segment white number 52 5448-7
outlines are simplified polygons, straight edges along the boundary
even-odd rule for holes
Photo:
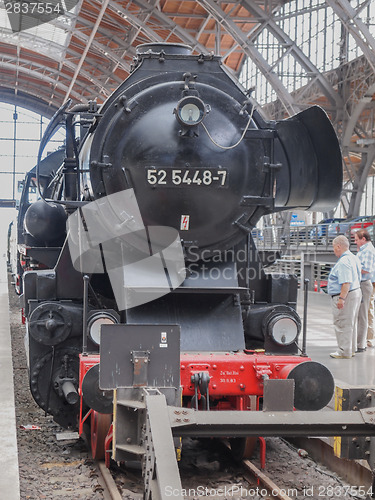
[[[212,168],[206,169],[196,169],[188,168],[176,169],[166,168],[164,169],[148,168],[146,170],[146,176],[148,184],[155,186],[175,187],[180,186],[203,186],[226,187],[228,182],[228,171],[225,169],[216,169]]]

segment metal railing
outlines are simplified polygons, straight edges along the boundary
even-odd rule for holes
[[[302,288],[302,284],[305,278],[309,278],[309,289],[316,291],[324,291],[327,285],[328,276],[334,263],[330,262],[312,261],[305,261],[302,254],[302,256],[292,256],[279,259],[271,266],[266,269],[266,274],[289,274],[294,275],[297,277],[300,288]]]
[[[253,228],[252,235],[258,249],[263,250],[282,250],[284,254],[289,249],[293,249],[310,250],[314,249],[323,251],[332,250],[332,242],[334,238],[340,234],[346,235],[349,239],[351,244],[351,248],[355,250],[354,237],[355,232],[360,229],[367,229],[374,244],[375,242],[374,225],[375,217],[370,217],[365,221],[346,221],[312,225],[294,226],[287,228],[279,226],[272,226],[261,228]]]

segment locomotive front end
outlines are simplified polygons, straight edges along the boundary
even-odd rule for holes
[[[341,156],[336,136],[325,112],[316,106],[280,122],[266,121],[257,104],[224,69],[219,57],[194,53],[186,46],[165,44],[140,45],[131,75],[97,111],[94,106],[63,108],[55,121],[66,118],[68,142],[65,162],[43,192],[44,203],[62,205],[68,218],[68,236],[52,269],[35,269],[24,274],[24,298],[28,327],[31,386],[35,400],[63,426],[73,426],[78,416],[80,431],[91,413],[94,429],[99,415],[113,412],[113,391],[126,390],[124,399],[148,385],[165,393],[169,404],[199,410],[261,410],[268,381],[287,382],[292,407],[302,410],[316,410],[326,406],[333,393],[333,378],[325,367],[300,354],[298,340],[302,324],[296,312],[297,282],[294,276],[266,274],[250,232],[262,216],[276,211],[295,208],[322,210],[337,204],[342,180]],[[75,123],[89,122],[89,130],[78,146]],[[121,453],[123,435],[118,422],[115,440],[119,443],[118,460],[127,459],[130,452]],[[38,251],[42,263],[48,267],[46,254]],[[171,365],[179,352],[178,370]],[[104,443],[93,442],[93,447],[103,449]],[[117,406],[115,414],[128,415]],[[38,234],[40,247],[44,246],[42,235]]]
[[[190,249],[192,253],[205,256],[230,248],[243,239],[242,223],[254,216],[254,223],[260,218],[254,215],[258,206],[244,206],[245,196],[258,197],[269,195],[269,177],[264,168],[265,158],[270,156],[272,131],[260,131],[254,119],[255,105],[245,97],[222,71],[218,58],[210,56],[197,57],[190,54],[169,54],[168,46],[145,46],[140,49],[136,69],[127,81],[104,106],[103,115],[94,133],[90,153],[90,162],[92,189],[95,197],[106,196],[133,187],[145,226],[171,226],[181,232],[187,257]],[[138,82],[132,85],[132,79]]]

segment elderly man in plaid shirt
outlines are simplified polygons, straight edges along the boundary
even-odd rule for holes
[[[372,276],[375,271],[375,249],[371,242],[370,234],[364,229],[360,229],[355,234],[355,240],[358,250],[358,254],[357,254],[362,266],[361,288],[362,292],[362,300],[358,315],[357,338],[357,352],[362,352],[366,350],[366,346],[368,325],[368,313],[372,291]]]
[[[332,242],[334,254],[339,259],[329,273],[327,290],[332,299],[332,305],[333,321],[338,347],[338,351],[329,354],[332,358],[341,359],[349,359],[354,355],[357,343],[357,330],[358,312],[360,305],[362,294],[360,287],[361,273],[361,264],[357,256],[350,252],[348,239],[343,235],[339,235]]]

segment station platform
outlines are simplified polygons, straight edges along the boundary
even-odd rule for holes
[[[6,263],[6,255],[4,250],[1,246],[0,283],[0,388],[0,447],[1,451],[0,458],[0,492],[0,497],[9,500],[20,500],[19,472],[16,427],[12,357],[9,314],[8,286]]]
[[[330,357],[330,353],[337,351],[337,344],[334,330],[330,296],[322,292],[308,292],[307,333],[307,344],[306,348],[307,354],[313,361],[319,362],[327,367],[332,374],[337,387],[350,386],[375,388],[375,372],[374,368],[375,356],[375,348],[367,348],[365,352],[359,353],[349,359],[336,359]],[[329,468],[350,484],[359,486],[364,485],[370,488],[373,480],[370,468],[366,460],[348,460],[336,458],[334,451],[334,437],[307,437],[292,439],[293,444],[297,447],[306,450],[310,457]],[[303,319],[303,293],[299,291],[297,311]],[[321,411],[329,411],[335,408],[334,395],[329,405]]]
[[[375,358],[375,348],[368,348],[364,353],[358,353],[350,359],[335,359],[330,357],[330,353],[337,350],[337,346],[336,337],[334,332],[333,319],[331,309],[331,297],[325,293],[319,292],[308,292],[307,333],[307,355],[315,361],[322,363],[331,371],[335,380],[355,386],[375,386],[375,372],[374,368]],[[297,310],[301,317],[303,317],[303,295],[301,291],[298,297]]]

